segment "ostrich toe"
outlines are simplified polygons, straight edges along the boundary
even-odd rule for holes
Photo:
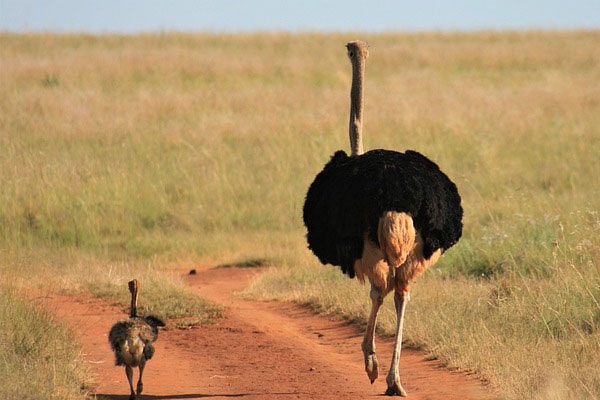
[[[371,382],[371,385],[377,379],[378,375],[378,361],[375,353],[372,354],[368,355],[365,358],[365,370]]]
[[[388,386],[388,388],[385,393],[385,395],[390,396],[396,396],[407,397],[407,394],[401,384],[397,383],[393,383],[392,385]]]

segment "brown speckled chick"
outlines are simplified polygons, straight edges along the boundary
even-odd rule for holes
[[[136,399],[136,393],[133,386],[133,368],[139,367],[139,379],[137,385],[137,397],[143,392],[142,376],[146,361],[151,359],[155,351],[152,343],[158,339],[158,328],[166,325],[163,320],[153,315],[142,317],[137,315],[137,298],[139,287],[137,280],[129,281],[129,289],[131,293],[131,303],[130,318],[119,321],[113,325],[109,333],[109,340],[111,347],[115,354],[115,362],[117,366],[125,366],[126,373],[128,380],[131,394],[130,399]]]

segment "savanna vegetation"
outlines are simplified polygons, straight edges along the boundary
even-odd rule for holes
[[[193,324],[212,317],[219,310],[190,294],[174,272],[191,266],[266,260],[274,267],[251,285],[246,294],[256,298],[289,300],[309,304],[321,312],[363,323],[369,307],[367,289],[317,260],[305,247],[301,210],[306,189],[335,149],[348,149],[347,128],[350,74],[344,43],[358,37],[371,43],[365,86],[365,148],[416,149],[435,160],[460,188],[465,211],[463,239],[414,285],[405,326],[406,342],[455,369],[475,371],[505,399],[600,399],[600,161],[600,31],[569,32],[385,34],[370,35],[272,34],[235,35],[175,34],[104,36],[0,33],[0,397],[39,398],[77,398],[85,395],[87,379],[79,354],[62,346],[72,335],[29,294],[43,292],[88,292],[117,301],[126,301],[125,282],[134,275],[143,283],[144,304],[168,318],[194,317]],[[389,298],[380,319],[382,335],[393,332],[393,303]]]

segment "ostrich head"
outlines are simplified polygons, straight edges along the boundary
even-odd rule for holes
[[[349,133],[351,149],[351,155],[356,156],[363,153],[362,134],[362,120],[363,98],[363,84],[365,64],[369,54],[368,49],[368,44],[365,42],[357,40],[346,43],[347,53],[352,65],[352,83],[350,95],[351,99],[349,129]]]
[[[366,60],[369,55],[368,48],[368,44],[363,41],[358,40],[352,41],[347,43],[346,46],[347,50],[347,54],[353,64],[355,59],[362,60]]]

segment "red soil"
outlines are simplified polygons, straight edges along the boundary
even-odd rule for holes
[[[381,369],[379,378],[372,386],[364,370],[361,348],[362,333],[353,325],[320,317],[305,308],[287,303],[247,301],[235,296],[259,270],[244,268],[200,269],[196,275],[186,277],[187,282],[200,296],[228,307],[224,317],[212,324],[185,330],[174,329],[162,331],[156,344],[156,356],[148,363],[144,376],[144,399],[190,399],[213,398],[278,399],[362,399],[382,395],[386,389],[385,376],[391,356],[392,341],[378,339],[378,353]],[[125,312],[96,299],[80,297],[55,296],[48,299],[47,305],[73,329],[95,376],[97,399],[127,399],[129,391],[123,367],[115,367],[107,336],[112,323],[126,316]],[[422,353],[404,348],[400,368],[403,385],[411,399],[491,399],[495,396],[487,390],[474,377],[444,369],[436,361],[425,361]]]

